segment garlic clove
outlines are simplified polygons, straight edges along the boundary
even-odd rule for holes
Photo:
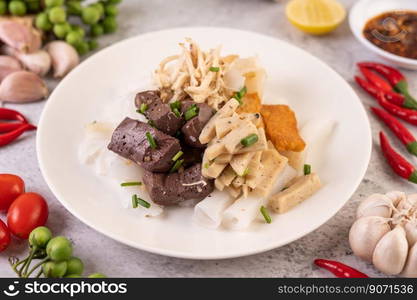
[[[5,43],[5,44],[22,52],[32,52],[38,50],[41,46],[42,42],[41,38],[41,34],[36,30],[28,26],[22,22],[15,21],[9,20],[2,20],[0,23],[0,40]]]
[[[412,219],[406,222],[404,226],[404,229],[406,233],[406,237],[409,245],[410,246],[414,245],[417,241],[417,220],[414,218],[412,218]]]
[[[408,243],[406,238],[406,234],[402,226],[397,226],[396,228],[384,235],[381,239],[377,244],[374,251],[372,261],[375,267],[382,272],[389,275],[396,275],[400,273],[403,269],[406,262],[408,251]]]
[[[407,260],[403,270],[401,274],[401,276],[411,278],[417,278],[417,243],[415,243],[409,250]]]
[[[0,101],[13,102],[18,103],[22,103],[40,100],[46,97],[48,93],[47,87],[44,81],[36,74],[31,72],[25,71],[18,71],[11,74],[4,78],[0,85]]]
[[[4,55],[0,55],[0,82],[7,76],[12,73],[18,71],[22,70],[22,67],[19,61],[15,58],[10,56]]]
[[[417,207],[417,194],[412,194],[410,195],[409,195],[403,199],[398,203],[397,208],[399,210],[408,210],[414,208],[412,207]]]
[[[357,219],[352,226],[349,233],[349,242],[352,249],[355,255],[367,261],[371,262],[374,250],[377,244],[381,238],[391,230],[388,220],[382,217],[376,216],[368,216]]]
[[[65,42],[61,41],[55,41],[48,43],[45,47],[46,51],[48,52],[52,60],[53,75],[55,78],[59,78],[63,77],[75,67],[79,64],[79,57],[77,52],[72,46]]]
[[[20,52],[12,48],[8,47],[5,51],[11,55],[15,56],[24,66],[28,70],[42,76],[46,75],[49,71],[51,67],[51,58],[49,54],[44,50],[40,50],[30,53],[26,53]]]
[[[392,202],[394,206],[397,206],[399,202],[400,202],[406,198],[406,194],[404,192],[396,191],[392,191],[385,194]]]
[[[367,216],[378,216],[386,218],[390,218],[392,213],[393,204],[390,198],[385,195],[379,194],[374,194],[362,201],[358,207],[356,217],[359,218]]]

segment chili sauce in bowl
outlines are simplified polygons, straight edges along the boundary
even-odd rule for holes
[[[417,11],[404,11],[397,10],[393,11],[389,11],[378,15],[368,20],[364,27],[363,32],[364,37],[370,42],[376,46],[392,54],[412,59],[417,59]]]

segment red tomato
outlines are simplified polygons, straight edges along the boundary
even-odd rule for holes
[[[45,225],[48,217],[48,207],[46,202],[43,197],[38,194],[34,193],[24,193],[17,198],[11,205],[8,211],[7,216],[7,223],[12,234],[23,239],[27,239],[31,231],[37,227]]]
[[[8,246],[10,244],[11,238],[10,232],[5,223],[1,220],[0,221],[0,252],[4,251]]]
[[[10,174],[0,174],[0,211],[7,211],[13,201],[20,195],[25,192],[25,188],[24,181],[18,176]]]

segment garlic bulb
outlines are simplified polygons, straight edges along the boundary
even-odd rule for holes
[[[18,71],[9,75],[1,82],[0,87],[0,101],[20,103],[35,101],[40,100],[46,97],[48,93],[47,87],[43,80],[37,75],[34,73],[26,71]]]
[[[48,53],[44,50],[38,50],[34,52],[30,53],[19,52],[15,49],[5,46],[7,47],[3,47],[3,51],[9,55],[16,57],[23,65],[28,70],[42,76],[46,75],[49,71],[51,67],[51,59]]]
[[[397,227],[383,236],[376,246],[373,255],[372,261],[375,267],[381,271],[386,274],[393,275],[397,275],[402,271],[404,266],[406,262],[408,251],[408,243],[406,237],[405,231],[401,226],[397,226]]]
[[[48,52],[52,60],[53,74],[54,78],[59,78],[63,77],[76,66],[79,64],[79,57],[77,52],[72,46],[65,42],[61,41],[55,41],[48,43],[45,47],[46,51]]]
[[[355,255],[373,263],[377,269],[387,274],[392,275],[402,274],[407,277],[417,277],[417,194],[407,195],[401,192],[395,191],[384,195],[378,194],[371,195],[360,204],[357,210],[357,218],[350,229],[349,238],[350,245]]]
[[[368,216],[380,216],[385,218],[389,218],[391,216],[392,212],[393,205],[392,200],[385,195],[379,194],[374,194],[361,202],[357,210],[357,218]]]
[[[382,237],[391,230],[391,228],[388,223],[388,220],[379,216],[366,216],[358,219],[352,226],[349,233],[349,241],[352,249],[355,254],[365,260],[371,262],[374,250],[377,244]]]
[[[7,76],[12,73],[18,71],[22,70],[22,67],[19,61],[13,57],[5,55],[0,55],[0,82]]]

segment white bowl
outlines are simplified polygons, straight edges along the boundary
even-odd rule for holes
[[[401,67],[414,70],[417,70],[417,59],[411,59],[392,54],[376,46],[366,39],[363,34],[363,30],[368,20],[382,13],[395,10],[408,10],[417,11],[417,0],[359,0],[353,7],[350,12],[349,21],[351,29],[356,38],[368,49],[374,52],[387,61],[392,64]]]

